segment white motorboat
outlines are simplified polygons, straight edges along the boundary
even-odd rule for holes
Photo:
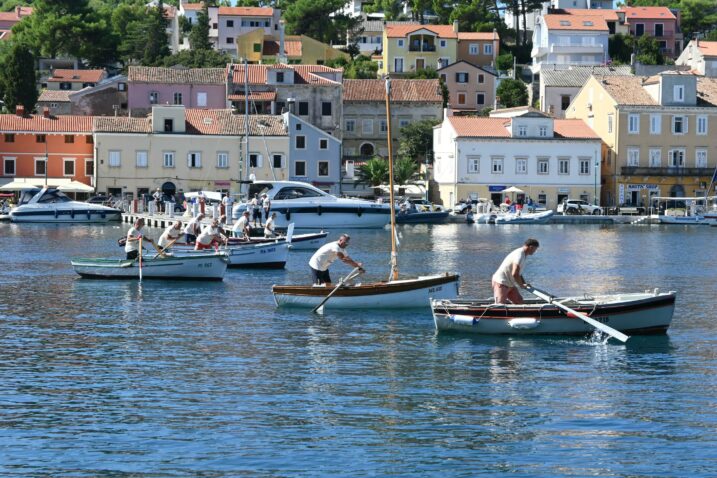
[[[266,193],[271,203],[271,211],[278,213],[274,224],[278,228],[284,228],[293,222],[296,228],[326,229],[331,228],[382,228],[390,222],[390,206],[360,199],[344,198],[339,198],[324,192],[308,183],[292,181],[256,181],[249,186],[249,198],[253,198],[256,193],[260,197]],[[247,208],[247,203],[238,203],[233,210],[233,217],[238,218]]]
[[[701,197],[652,197],[653,204],[660,213],[658,217],[660,223],[667,224],[700,225],[712,225],[717,224],[717,196],[703,196]]]
[[[509,213],[496,215],[494,219],[495,224],[547,224],[554,213],[553,210],[546,211],[537,213]]]
[[[57,189],[44,187],[40,189],[34,189],[23,191],[19,205],[10,211],[11,221],[19,223],[103,223],[121,220],[121,211],[110,207],[73,200]]]
[[[70,261],[74,269],[81,277],[104,279],[161,279],[182,280],[187,279],[222,280],[229,262],[226,253],[203,252],[197,254],[178,256],[143,257],[141,262],[136,259],[126,259],[81,258]]]
[[[284,268],[287,260],[291,244],[284,239],[269,243],[262,243],[256,244],[250,243],[246,243],[242,245],[231,245],[224,247],[220,247],[219,251],[225,253],[228,257],[228,267],[237,268],[268,268],[279,269]],[[172,248],[172,253],[176,257],[206,253],[206,251],[195,251],[194,246],[178,245],[175,244]]]
[[[583,335],[593,332],[594,327],[564,309],[570,308],[618,331],[631,334],[661,334],[666,332],[672,320],[676,295],[673,291],[661,293],[656,290],[651,292],[574,297],[555,299],[554,303],[548,303],[538,299],[526,299],[525,304],[496,304],[493,299],[477,300],[432,300],[431,305],[436,328],[440,331],[456,331],[480,334],[575,335]]]

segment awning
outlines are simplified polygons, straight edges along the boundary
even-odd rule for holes
[[[46,183],[44,177],[15,177],[12,181],[0,186],[0,190],[7,190],[16,191],[43,187]],[[57,187],[68,184],[72,182],[71,178],[55,178],[49,177],[47,180],[47,187]]]
[[[67,184],[61,185],[57,188],[62,192],[85,193],[94,192],[94,188],[78,181],[73,180]]]

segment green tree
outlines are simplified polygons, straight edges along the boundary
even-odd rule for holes
[[[459,31],[470,32],[491,32],[494,28],[498,29],[502,21],[498,15],[492,10],[490,2],[483,0],[463,0],[456,3],[455,7],[450,14],[449,21],[451,25],[455,21],[459,21]]]
[[[185,50],[163,58],[160,64],[165,67],[179,66],[180,65],[189,68],[222,68],[232,61],[231,55],[214,50],[201,51],[203,50]]]
[[[618,33],[610,37],[609,40],[608,49],[609,55],[613,63],[630,65],[631,61],[631,55],[634,49],[634,40],[632,36]]]
[[[717,26],[717,3],[713,0],[682,0],[677,4],[680,11],[680,27],[684,33],[685,38],[692,38],[695,33],[709,31]]]
[[[659,46],[654,37],[644,36],[639,37],[636,46],[636,61],[646,65],[661,65],[665,63],[664,56],[661,54]]]
[[[512,53],[505,53],[498,56],[496,61],[496,65],[497,69],[503,71],[507,71],[513,69],[514,63],[514,57]]]
[[[209,51],[213,49],[212,45],[209,39],[210,27],[210,20],[208,12],[208,5],[205,3],[203,7],[197,15],[197,22],[192,28],[189,36],[189,40],[192,51],[193,50]]]
[[[715,29],[706,34],[705,39],[707,41],[717,41],[717,29]]]
[[[146,31],[146,45],[144,49],[143,65],[153,65],[157,64],[170,54],[166,29],[168,23],[165,17],[163,1],[159,0],[156,7],[149,8],[147,18],[145,25]]]
[[[357,26],[360,20],[341,14],[334,13],[343,8],[345,0],[294,0],[284,7],[283,17],[286,23],[287,33],[295,35],[305,35],[328,44],[344,43],[347,31],[351,30]]]
[[[125,65],[141,59],[144,55],[144,49],[145,45],[144,36],[145,32],[144,23],[146,16],[146,7],[143,5],[124,3],[119,5],[113,10],[111,18],[111,24],[113,33],[117,38],[121,39],[117,45],[117,55],[119,60]]]
[[[389,165],[387,160],[381,157],[375,156],[359,167],[357,171],[357,179],[354,184],[365,184],[374,188],[374,192],[377,196],[380,195],[380,189],[378,187],[388,182],[389,176]]]
[[[440,121],[432,119],[427,119],[411,123],[400,129],[399,146],[399,156],[410,158],[416,161],[424,162],[427,154],[432,157],[429,152],[433,150],[433,126],[437,125]]]
[[[410,157],[401,157],[396,161],[394,163],[393,173],[394,179],[394,183],[399,186],[405,185],[410,181],[420,179],[421,175],[419,173],[420,167],[416,160]]]
[[[507,79],[503,79],[500,83],[496,91],[496,96],[499,97],[499,104],[504,107],[507,108],[528,105],[528,92],[525,84],[521,80]]]
[[[377,63],[370,60],[370,58],[363,55],[358,55],[350,61],[342,57],[326,61],[326,65],[335,68],[344,68],[344,78],[349,79],[375,79],[377,76]]]
[[[22,104],[28,113],[34,109],[39,95],[36,86],[37,80],[35,70],[35,58],[30,49],[20,43],[14,42],[2,58],[2,68],[0,68],[0,88],[3,93],[3,100],[8,111],[14,111],[16,106]]]
[[[414,79],[435,79],[439,78],[439,76],[436,69],[432,67],[427,67],[422,69],[418,69],[414,71],[408,72],[403,75],[403,78]]]
[[[402,12],[404,0],[375,0],[366,6],[366,13],[372,13],[383,12],[385,20],[389,21],[398,19]]]

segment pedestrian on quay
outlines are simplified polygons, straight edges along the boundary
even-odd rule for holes
[[[350,236],[347,234],[342,234],[338,240],[326,244],[317,250],[311,258],[309,262],[309,266],[311,270],[312,282],[319,285],[324,284],[328,287],[332,285],[329,271],[329,267],[337,258],[342,260],[345,263],[353,267],[358,267],[363,273],[362,263],[354,261],[347,253],[345,249],[349,246]]]
[[[162,194],[160,188],[157,188],[153,195],[155,206],[156,213],[161,213]]]
[[[144,225],[144,219],[140,217],[136,219],[135,223],[133,225],[128,231],[126,238],[125,246],[126,258],[129,259],[137,259],[139,255],[139,243],[140,239],[153,244],[152,238],[143,237],[142,229]]]
[[[250,204],[252,212],[253,226],[257,228],[257,221],[259,224],[258,228],[262,226],[261,215],[261,207],[260,200],[257,193],[255,193],[253,198],[251,199]]]
[[[527,256],[532,255],[536,252],[539,246],[539,242],[536,239],[530,238],[525,241],[524,245],[508,254],[492,277],[492,286],[496,304],[524,304],[519,288],[527,289],[530,285],[523,277],[524,264]]]
[[[197,237],[201,231],[201,222],[204,217],[204,213],[199,213],[196,217],[192,218],[185,227],[184,231],[185,235],[185,241],[187,244],[191,244],[195,242]]]

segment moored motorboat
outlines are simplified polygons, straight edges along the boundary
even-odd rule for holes
[[[555,212],[551,210],[535,213],[513,213],[499,214],[495,216],[494,221],[495,224],[547,224]]]
[[[325,303],[325,309],[362,309],[407,308],[428,307],[431,298],[444,299],[456,297],[458,293],[459,276],[454,274],[441,274],[408,279],[402,279],[385,282],[357,283],[338,288],[330,300]],[[322,286],[302,285],[298,286],[286,285],[273,285],[272,290],[277,306],[314,308],[319,305],[332,289]]]
[[[667,331],[673,316],[676,293],[672,291],[660,293],[656,290],[651,292],[556,298],[554,303],[549,303],[536,299],[529,299],[522,305],[504,304],[496,304],[493,299],[477,300],[449,300],[433,299],[431,303],[435,326],[440,332],[449,330],[481,334],[574,335],[583,335],[593,332],[594,328],[583,320],[555,304],[558,303],[564,305],[618,331],[631,334],[661,334]]]
[[[131,259],[82,258],[72,260],[71,263],[76,273],[83,277],[103,279],[140,279],[140,272],[143,279],[158,279],[181,280],[187,279],[222,280],[229,262],[226,253],[207,252],[189,255],[156,257],[147,256],[142,258],[140,271],[140,261]]]
[[[10,211],[11,221],[21,223],[103,223],[121,220],[121,211],[110,207],[84,202],[74,201],[57,189],[44,187],[44,188],[24,191],[25,199],[21,199],[20,204]]]
[[[219,248],[219,251],[225,253],[228,258],[228,267],[235,268],[258,268],[279,269],[284,268],[287,260],[290,247],[290,243],[285,240],[269,243],[247,243],[240,245],[231,245]],[[172,253],[176,256],[192,255],[205,253],[207,251],[198,251],[194,250],[194,246],[180,245],[175,245],[172,249]]]
[[[426,223],[433,224],[446,222],[449,215],[449,211],[425,211],[418,210],[414,211],[400,212],[396,214],[396,224],[411,224]]]

